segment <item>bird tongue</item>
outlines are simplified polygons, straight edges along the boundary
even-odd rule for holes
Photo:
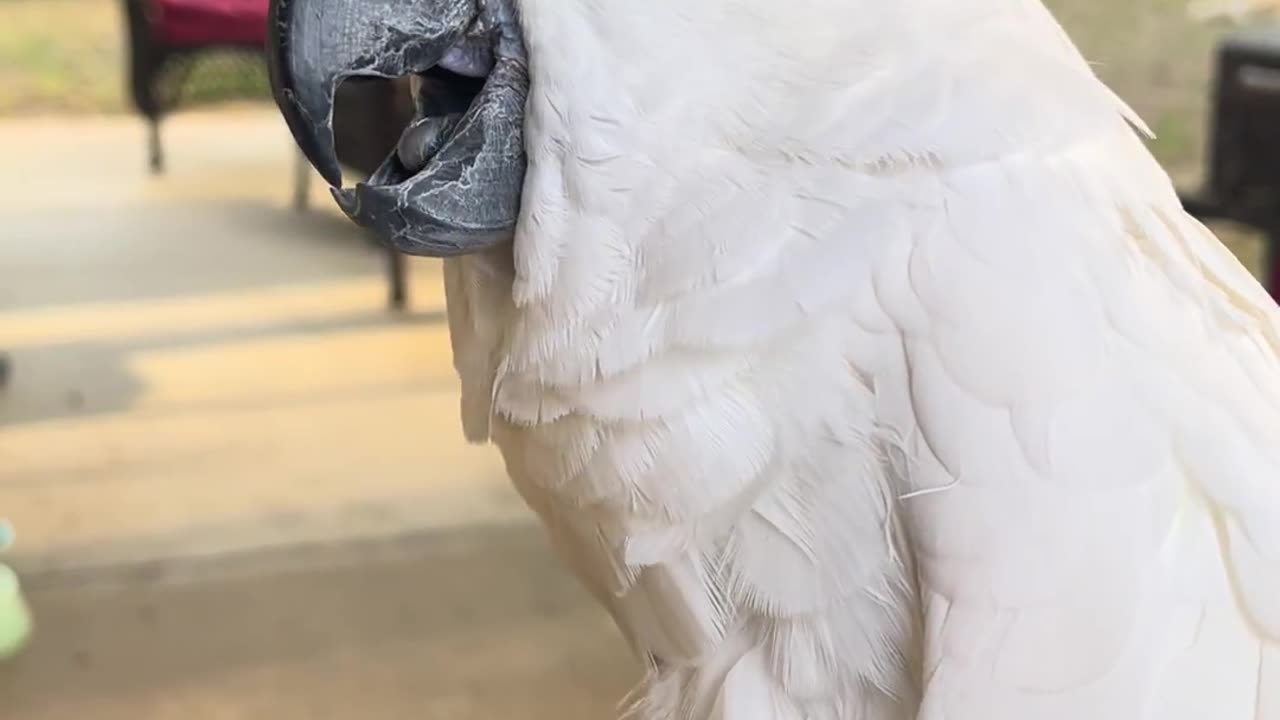
[[[495,59],[489,38],[482,36],[470,36],[463,39],[447,50],[438,66],[462,76],[473,78],[484,78],[491,72],[494,65]]]
[[[410,175],[416,174],[424,169],[429,161],[443,146],[462,118],[463,113],[455,113],[443,116],[419,118],[408,126],[397,143],[395,156]]]

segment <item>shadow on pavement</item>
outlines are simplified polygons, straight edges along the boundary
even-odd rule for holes
[[[549,553],[540,529],[524,526],[478,528],[381,541],[261,551],[229,558],[164,562],[132,567],[28,575],[27,584],[37,623],[37,634],[29,652],[0,670],[0,694],[7,720],[198,720],[204,718],[377,720],[518,718],[569,720],[610,717],[635,674],[610,623]]]

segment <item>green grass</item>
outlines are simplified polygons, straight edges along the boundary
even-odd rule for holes
[[[1177,175],[1198,166],[1202,156],[1215,44],[1227,28],[1223,25],[1190,22],[1186,14],[1187,0],[1046,0],[1046,4],[1055,12],[1100,76],[1139,112],[1158,136],[1151,146],[1158,158]]]
[[[1187,0],[1046,0],[1103,80],[1133,106],[1157,135],[1149,146],[1181,187],[1193,187],[1200,179],[1205,152],[1215,44],[1231,27],[1224,23],[1207,24],[1192,22],[1186,15]],[[1227,223],[1213,227],[1223,241],[1255,273],[1261,265],[1264,247],[1260,237]]]
[[[130,111],[126,97],[125,32],[121,0],[0,0],[0,115],[29,115],[53,113],[114,113]],[[215,57],[197,63],[185,88],[186,100],[206,102],[243,97],[267,98],[265,72],[259,63],[229,63],[225,57]]]

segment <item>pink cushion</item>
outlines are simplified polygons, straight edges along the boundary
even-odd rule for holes
[[[268,0],[152,0],[153,24],[157,37],[168,46],[195,47],[213,45],[263,45],[265,41],[268,6]]]

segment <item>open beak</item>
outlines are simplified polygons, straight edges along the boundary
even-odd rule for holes
[[[523,114],[529,85],[526,58],[511,0],[271,0],[267,61],[274,97],[295,140],[314,167],[333,187],[334,196],[347,215],[405,253],[443,257],[480,251],[510,240],[516,223],[524,177]],[[332,120],[335,92],[344,78],[358,75],[384,77],[414,76],[418,113],[389,157],[367,181],[345,190],[335,148]]]

